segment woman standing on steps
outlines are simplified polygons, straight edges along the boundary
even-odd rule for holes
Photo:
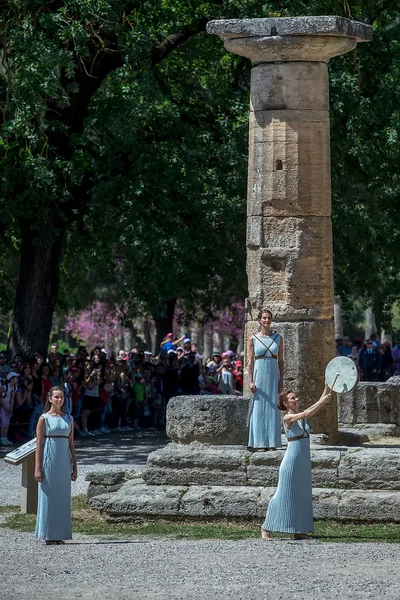
[[[281,420],[280,413],[277,407],[279,393],[283,387],[284,364],[283,357],[283,341],[280,335],[271,331],[272,320],[272,312],[267,309],[262,309],[257,316],[261,326],[261,332],[252,336],[249,340],[248,347],[248,366],[249,386],[253,396],[250,412],[249,427],[249,437],[248,446],[251,450],[260,452],[281,447]]]
[[[286,413],[283,419],[285,432],[288,442],[287,450],[280,466],[278,486],[275,494],[270,501],[265,520],[261,528],[261,538],[267,540],[271,539],[270,531],[293,533],[295,539],[308,539],[307,533],[314,531],[313,522],[312,489],[310,445],[309,435],[310,429],[306,419],[316,414],[333,396],[327,384],[318,402],[299,413],[299,403],[295,393],[288,390],[281,391],[278,408]]]
[[[64,402],[64,393],[62,387],[54,386],[48,393],[45,412],[40,418],[37,426],[36,435],[37,440],[36,454],[35,478],[39,483],[39,491],[37,521],[35,534],[38,539],[45,540],[46,544],[63,544],[65,539],[72,539],[71,512],[71,481],[77,480],[77,467],[73,435],[74,431],[73,418],[62,410]]]

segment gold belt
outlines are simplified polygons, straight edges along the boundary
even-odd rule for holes
[[[56,435],[44,435],[45,438],[63,438],[68,439],[69,437],[70,436]]]

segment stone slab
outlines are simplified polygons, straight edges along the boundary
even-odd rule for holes
[[[147,483],[155,485],[192,485],[196,484],[213,485],[246,485],[246,469],[247,463],[250,459],[250,454],[244,446],[210,446],[199,444],[186,445],[171,443],[164,448],[149,454],[143,477]]]
[[[322,35],[345,36],[354,38],[359,42],[368,41],[372,41],[372,27],[366,24],[337,16],[311,16],[305,17],[262,18],[246,19],[223,19],[210,21],[207,25],[207,33],[227,37],[281,36],[312,35]]]
[[[132,520],[142,517],[219,519],[223,518],[252,519],[263,520],[270,500],[276,489],[272,487],[267,488],[236,486],[231,487],[217,486],[162,487],[156,486],[139,485],[130,489],[128,494],[122,494],[123,486],[119,492],[93,498],[88,502],[93,508],[100,509],[108,518]],[[332,519],[361,521],[400,522],[400,491],[348,490],[321,488],[313,488],[314,517],[318,519]]]
[[[400,450],[395,448],[352,448],[342,456],[338,467],[339,479],[338,486],[344,488],[353,488],[383,490],[400,490]]]
[[[340,422],[349,425],[367,423],[379,423],[400,425],[400,377],[393,377],[383,383],[362,382],[357,386],[353,392],[338,396],[338,417]]]
[[[150,454],[142,478],[150,485],[169,485],[176,486],[205,485],[232,487],[239,486],[268,487],[277,485],[279,469],[285,450],[261,453],[249,453],[245,447],[229,446],[216,447],[199,444],[187,446],[173,443]],[[355,448],[341,447],[337,448],[311,445],[311,455],[313,483],[314,487],[400,490],[400,448],[381,448],[365,447]]]
[[[241,396],[217,395],[213,396],[182,396],[171,398],[167,408],[167,435],[174,441],[188,444],[195,441],[214,445],[235,444],[246,444],[248,439],[247,416],[249,408],[249,398]]]

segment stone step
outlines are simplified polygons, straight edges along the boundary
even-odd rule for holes
[[[160,486],[167,485],[178,486],[201,485],[224,486],[257,486],[268,487],[277,485],[279,469],[285,450],[270,451],[263,453],[251,453],[243,446],[214,446],[196,443],[188,445],[173,443],[150,454],[142,476],[149,485]],[[328,447],[312,445],[311,452],[313,475],[313,485],[317,487],[388,490],[400,490],[400,448],[344,447]]]
[[[162,518],[243,519],[254,519],[263,520],[269,502],[276,489],[272,487],[239,486],[154,486],[133,480],[126,483],[116,492],[93,497],[88,501],[92,507],[100,510],[111,520],[122,520],[131,521],[154,517]],[[379,491],[373,490],[317,488],[313,488],[314,518],[319,519],[331,519],[347,521],[367,521],[400,522],[400,491]]]

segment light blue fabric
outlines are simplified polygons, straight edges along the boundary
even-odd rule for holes
[[[43,483],[39,484],[38,510],[35,534],[37,538],[45,540],[64,540],[72,538],[71,512],[71,486],[72,458],[70,453],[68,436],[71,430],[72,418],[68,415],[57,417],[48,414],[44,414],[46,429],[46,435],[67,436],[45,438],[43,445],[42,471],[44,478]]]
[[[277,490],[269,504],[265,521],[262,526],[264,530],[292,533],[306,533],[314,531],[313,520],[312,490],[310,446],[309,436],[305,438],[288,442],[288,446],[279,470],[279,478]],[[285,432],[288,439],[304,434],[305,429],[309,434],[310,428],[305,420],[294,422],[289,431],[285,426]]]
[[[249,437],[248,446],[254,448],[275,448],[281,446],[281,414],[277,407],[278,399],[278,388],[280,376],[277,358],[271,358],[271,355],[278,356],[280,341],[281,337],[274,333],[271,337],[258,335],[259,340],[254,337],[253,340],[255,357],[266,355],[266,358],[254,359],[254,366],[253,381],[257,388],[253,398],[249,423]]]

